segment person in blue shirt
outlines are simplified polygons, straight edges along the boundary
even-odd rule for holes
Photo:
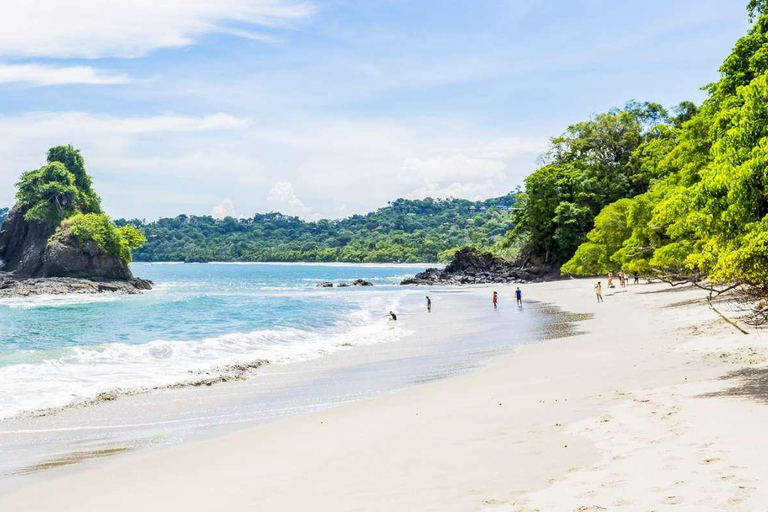
[[[522,305],[522,293],[519,287],[518,286],[515,293],[517,302],[518,305]]]

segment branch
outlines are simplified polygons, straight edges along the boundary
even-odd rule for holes
[[[741,286],[742,283],[738,282],[727,287],[721,290],[718,290],[711,286],[707,287],[700,284],[693,282],[694,286],[706,291],[710,292],[710,296],[711,298],[713,293],[716,297],[717,296]]]
[[[750,334],[737,325],[737,324],[726,317],[716,309],[714,305],[712,304],[711,297],[707,297],[707,300],[710,306],[721,318],[734,327],[742,333],[746,335]]]

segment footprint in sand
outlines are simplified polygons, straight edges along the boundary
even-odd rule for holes
[[[673,505],[678,505],[683,503],[683,501],[682,497],[678,496],[668,496],[663,502],[664,504]]]

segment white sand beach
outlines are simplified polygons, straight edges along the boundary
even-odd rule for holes
[[[67,511],[208,511],[239,510],[280,511],[488,511],[709,510],[768,511],[768,337],[752,331],[745,336],[723,321],[705,304],[703,291],[660,284],[630,286],[627,291],[604,290],[605,303],[596,304],[590,279],[523,286],[525,299],[553,303],[570,312],[595,314],[579,326],[584,334],[528,346],[511,355],[498,358],[479,371],[264,425],[208,440],[111,457],[70,472],[59,473],[0,496],[0,510],[6,512]],[[469,300],[488,300],[488,289],[474,289],[469,293],[446,296],[438,305],[447,312]],[[502,308],[513,308],[513,286],[499,287]],[[440,328],[451,329],[451,315],[445,314]]]

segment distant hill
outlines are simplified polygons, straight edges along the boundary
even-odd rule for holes
[[[138,220],[117,219],[116,225],[130,224],[143,229],[148,241],[143,248],[134,251],[134,261],[217,261],[398,262],[432,262],[448,260],[456,249],[468,245],[486,249],[500,242],[512,227],[512,210],[517,196],[511,193],[502,197],[476,202],[458,199],[397,200],[374,212],[338,220],[304,221],[298,218],[277,213],[258,214],[251,218],[241,219],[227,218],[218,220],[208,216],[181,215],[148,223]]]

